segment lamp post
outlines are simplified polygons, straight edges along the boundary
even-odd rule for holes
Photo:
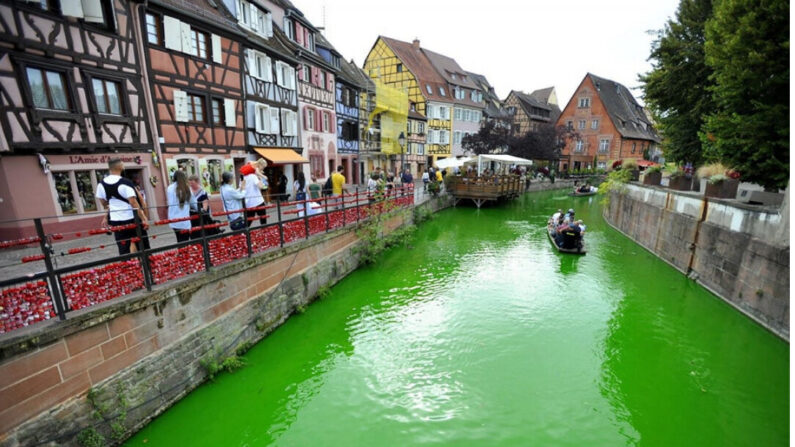
[[[400,172],[402,176],[403,171],[404,173],[405,167],[405,150],[406,138],[404,132],[401,132],[398,138],[398,142],[401,148],[401,168]]]

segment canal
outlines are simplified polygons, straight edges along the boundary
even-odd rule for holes
[[[276,446],[541,445],[570,446],[765,446],[786,445],[789,438],[789,346],[604,223],[597,197],[571,198],[561,191],[528,194],[509,204],[479,210],[461,207],[444,211],[422,225],[407,246],[388,251],[377,265],[356,271],[332,289],[331,294],[294,317],[248,352],[246,367],[200,387],[127,441],[130,446]],[[544,232],[546,218],[556,209],[574,207],[587,226],[588,255],[579,257],[554,253]]]

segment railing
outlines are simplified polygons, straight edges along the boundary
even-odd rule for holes
[[[525,191],[525,183],[518,175],[498,175],[496,176],[480,176],[474,177],[460,176],[456,176],[450,179],[449,188],[450,193],[458,197],[472,197],[495,198],[520,194]]]
[[[366,220],[375,214],[414,204],[414,189],[410,185],[386,191],[381,200],[375,200],[372,194],[359,190],[339,196],[263,205],[247,211],[266,211],[268,220],[275,216],[275,222],[249,227],[262,216],[246,216],[247,226],[243,229],[212,234],[229,225],[228,221],[199,224],[199,215],[178,219],[162,219],[151,223],[147,234],[135,212],[136,224],[115,228],[93,228],[66,234],[46,232],[45,225],[50,218],[32,218],[37,236],[0,242],[0,334],[5,333],[53,318],[67,319],[71,312],[121,297],[140,290],[151,291],[153,287],[197,273],[207,271],[236,260],[249,257],[327,232]],[[135,228],[135,236],[118,243],[142,246],[139,251],[122,255],[116,254],[116,242],[108,231],[129,230]],[[178,230],[182,234],[191,233],[191,240],[172,243],[169,239],[177,236],[168,224],[189,220],[193,221],[191,230]],[[221,217],[244,212],[240,209],[212,213],[212,217]],[[165,240],[165,244],[157,247],[143,248],[148,245],[155,245]],[[68,265],[56,266],[59,261]],[[17,225],[26,223],[18,220]]]

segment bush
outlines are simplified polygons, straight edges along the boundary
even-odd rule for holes
[[[622,162],[622,170],[630,171],[637,170],[638,166],[637,161],[633,159],[630,159]]]
[[[644,171],[648,174],[661,172],[662,170],[662,166],[658,165],[654,166],[650,166]]]

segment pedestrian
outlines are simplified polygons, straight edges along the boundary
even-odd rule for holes
[[[191,222],[190,215],[191,208],[196,208],[197,206],[195,198],[192,194],[189,186],[186,173],[182,169],[174,172],[174,181],[167,189],[166,193],[168,209],[168,219],[178,221],[169,223],[177,238],[177,242],[188,241],[191,237]]]
[[[307,196],[306,191],[306,185],[305,176],[303,171],[299,171],[293,185],[293,189],[295,193],[295,201],[305,201]]]
[[[373,173],[368,180],[367,187],[368,200],[370,204],[371,203],[375,202],[375,196],[377,189],[379,176],[377,173]]]
[[[263,191],[267,192],[267,179],[261,171],[263,165],[258,165],[257,170],[254,172],[244,176],[244,182],[240,186],[244,187],[245,197],[245,205],[246,225],[250,227],[253,221],[252,217],[259,216],[260,225],[265,225],[267,221],[267,211],[264,207],[265,201],[263,197]]]
[[[277,188],[278,198],[277,196],[277,201],[282,202],[287,200],[288,198],[287,188],[288,184],[288,179],[284,173],[285,172],[281,172],[278,179]]]
[[[312,175],[311,180],[312,183],[308,186],[309,196],[310,200],[317,200],[321,198],[322,186],[317,182],[317,178]]]
[[[344,185],[346,181],[343,171],[344,170],[343,166],[339,165],[336,172],[331,176],[332,184],[332,196],[336,197],[340,197],[340,201],[339,206],[342,207],[342,197],[344,190]]]
[[[422,176],[422,179],[424,187],[424,192],[427,192],[429,183],[430,183],[430,169],[426,169]]]
[[[222,175],[222,185],[220,189],[220,193],[224,209],[227,213],[227,219],[229,223],[230,229],[234,231],[242,229],[247,225],[243,213],[229,211],[236,211],[245,209],[243,201],[245,198],[245,177],[239,188],[235,188],[233,184],[234,176],[231,172],[224,172]]]
[[[414,187],[413,186],[413,177],[410,171],[410,169],[406,168],[403,173],[401,177],[401,182],[404,189],[404,193],[405,193],[407,188],[409,190]]]
[[[143,239],[147,237],[148,220],[143,207],[140,203],[133,183],[128,179],[122,177],[124,166],[120,158],[113,158],[108,161],[109,174],[99,182],[95,196],[103,207],[109,211],[102,219],[102,227],[118,228],[113,231],[119,254],[122,255],[137,251],[137,247],[133,241],[137,236],[136,227],[125,228],[135,222],[134,213],[137,212],[141,222],[141,235]]]
[[[196,228],[214,223],[210,216],[209,201],[209,197],[207,193],[202,187],[199,176],[195,174],[188,176],[188,182],[191,193],[197,205],[191,207],[190,214],[196,217],[191,220],[191,225],[194,230],[190,233],[191,239],[198,239],[202,237],[202,232]],[[205,229],[205,235],[211,235],[219,233],[218,229]]]

